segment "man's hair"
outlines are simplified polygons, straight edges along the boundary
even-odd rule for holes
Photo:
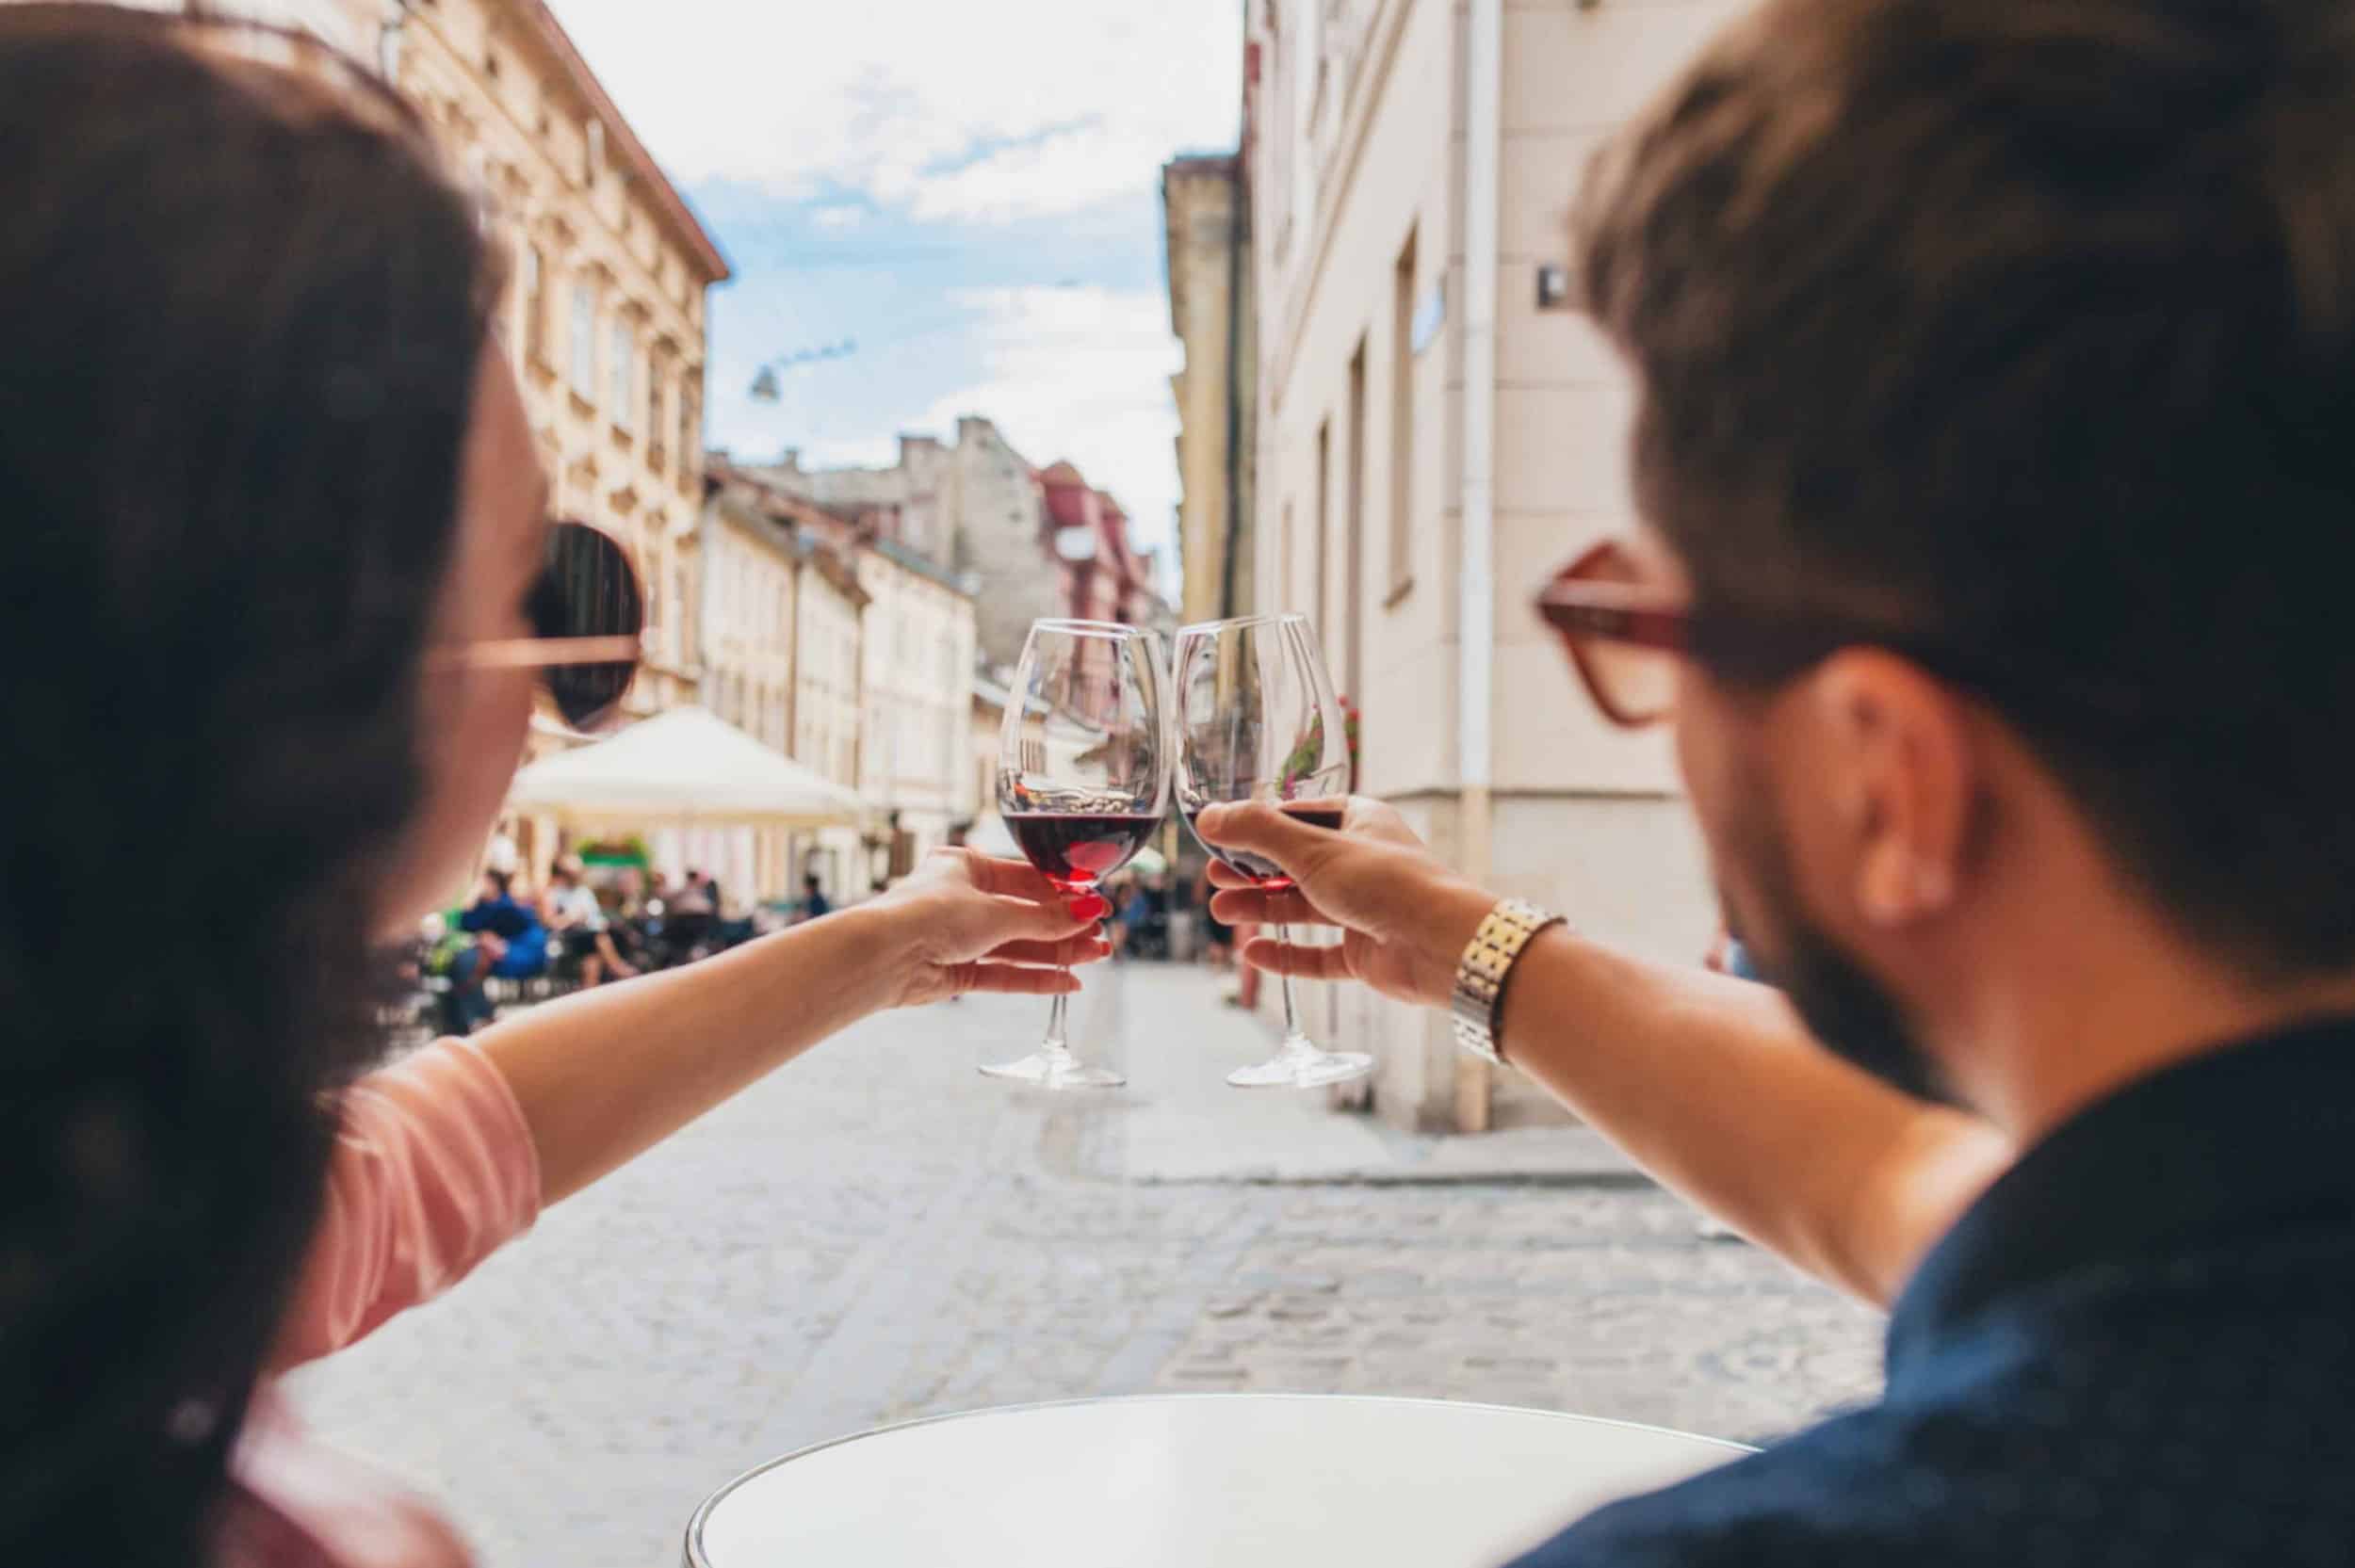
[[[513,883],[513,875],[506,871],[494,869],[486,872],[487,878],[501,896],[507,896],[511,894]]]
[[[1633,448],[1637,502],[1689,568],[1698,615],[1852,627],[1855,640],[1952,650],[1958,669],[2006,673],[1990,683],[1924,665],[1979,690],[2055,770],[2119,865],[2188,934],[2266,980],[2313,974],[2355,962],[2355,618],[2347,607],[2355,574],[2355,10],[2341,0],[1774,0],[1724,37],[1594,169],[1577,220],[1587,306],[1632,361],[1642,385]]]

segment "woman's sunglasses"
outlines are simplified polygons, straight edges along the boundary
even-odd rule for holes
[[[604,532],[577,521],[558,521],[549,529],[546,558],[527,607],[536,635],[527,639],[477,643],[454,651],[450,662],[466,669],[533,669],[540,672],[543,696],[554,718],[572,732],[592,734],[615,719],[642,664],[645,596],[625,547]]]

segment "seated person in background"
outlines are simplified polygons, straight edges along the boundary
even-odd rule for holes
[[[595,988],[609,976],[618,978],[633,977],[637,972],[615,946],[608,919],[594,891],[587,886],[577,866],[566,862],[555,867],[544,904],[544,916],[554,944],[560,944],[562,960],[576,971],[583,988]]]
[[[690,868],[675,894],[669,899],[663,918],[665,943],[674,962],[689,962],[702,953],[716,929],[718,913],[709,883],[699,870]]]
[[[495,1013],[482,982],[491,978],[529,978],[545,973],[548,960],[547,930],[533,908],[513,897],[513,874],[498,871],[485,872],[475,903],[460,915],[459,929],[475,935],[474,948],[459,957],[451,968],[451,989],[444,999],[451,1033],[464,1035],[489,1022]]]
[[[833,906],[824,893],[820,876],[814,871],[806,874],[804,880],[804,894],[800,913],[800,919],[804,922],[820,918],[831,913]]]
[[[1297,890],[1222,892],[1231,922],[1340,925],[1340,947],[1252,942],[1251,962],[1440,1007],[1668,1181],[1819,1274],[1892,1306],[1883,1398],[1691,1482],[1600,1511],[1528,1560],[1543,1568],[2154,1568],[2355,1563],[2355,725],[2347,584],[2355,579],[2355,19],[2343,0],[1772,0],[1731,27],[1597,166],[1569,271],[1633,374],[1635,537],[1588,549],[1538,600],[1605,718],[1667,725],[1732,929],[1775,989],[1638,959],[1464,881],[1424,850],[1393,810],[1360,800],[1336,834],[1256,805],[1203,813],[1204,838],[1275,861]]]
[[[670,902],[670,913],[706,915],[717,913],[709,884],[699,870],[690,869],[686,872],[683,883]]]

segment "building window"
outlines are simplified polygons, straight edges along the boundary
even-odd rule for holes
[[[638,359],[635,336],[627,321],[617,317],[611,329],[609,368],[609,407],[614,424],[623,430],[634,432],[636,426]]]
[[[577,396],[593,405],[596,394],[595,358],[597,301],[593,283],[585,278],[574,283],[572,295],[568,374],[571,390]]]
[[[542,253],[535,245],[523,250],[521,260],[521,304],[524,317],[521,343],[527,358],[533,362],[545,363],[545,333],[544,265]]]
[[[691,467],[693,458],[700,450],[701,430],[700,412],[692,389],[692,373],[681,382],[678,394],[679,438],[678,445],[682,473]]]
[[[1417,235],[1410,234],[1394,269],[1389,427],[1388,457],[1390,467],[1390,497],[1388,538],[1388,594],[1394,602],[1411,588],[1413,573],[1414,446],[1414,383],[1416,357],[1413,342],[1417,273]]]

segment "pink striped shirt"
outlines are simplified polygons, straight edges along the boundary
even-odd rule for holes
[[[542,1201],[540,1172],[529,1128],[505,1079],[478,1046],[447,1039],[363,1080],[347,1092],[322,1220],[274,1360],[282,1371],[355,1342],[398,1312],[439,1295],[535,1220]],[[427,1506],[369,1471],[306,1440],[274,1392],[265,1388],[241,1440],[235,1468],[238,1486],[220,1540],[219,1568],[465,1568],[471,1558],[455,1531]]]

